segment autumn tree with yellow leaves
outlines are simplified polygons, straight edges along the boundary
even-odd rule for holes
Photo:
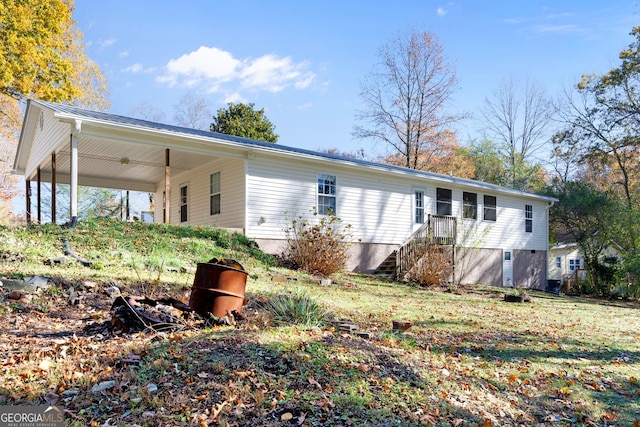
[[[28,98],[71,104],[103,111],[110,107],[106,80],[97,64],[86,55],[82,34],[75,26],[72,16],[74,9],[73,0],[1,0],[0,5],[0,207],[0,212],[6,210],[16,192],[15,179],[10,173],[21,125],[22,111],[21,105]]]

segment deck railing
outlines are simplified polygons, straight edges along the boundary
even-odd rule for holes
[[[445,245],[455,246],[456,241],[457,223],[455,217],[429,214],[427,221],[406,240],[400,247],[397,252],[396,261],[396,277],[400,277],[404,273],[411,269],[425,253],[428,244]]]

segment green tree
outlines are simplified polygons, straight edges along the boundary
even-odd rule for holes
[[[590,288],[582,289],[583,292],[608,295],[611,283],[607,283],[602,280],[600,257],[604,250],[613,243],[617,225],[615,219],[620,217],[620,204],[608,193],[600,191],[583,182],[577,181],[569,181],[557,187],[554,195],[558,200],[550,210],[550,225],[555,236],[565,236],[579,245],[584,258],[590,284]]]
[[[507,185],[508,175],[505,166],[503,156],[494,142],[489,139],[485,138],[481,140],[472,142],[469,151],[469,155],[472,159],[475,171],[473,178],[477,180],[503,186]]]
[[[472,142],[468,151],[468,155],[473,166],[474,172],[472,179],[531,192],[541,192],[545,189],[546,183],[546,175],[545,171],[540,164],[527,161],[523,159],[520,154],[515,154],[514,162],[511,162],[511,156],[503,149],[502,144],[497,144],[492,140],[485,138],[481,140]]]
[[[640,152],[640,55],[640,27],[634,27],[631,33],[636,39],[628,48],[620,53],[621,64],[604,75],[585,75],[576,87],[577,96],[570,92],[566,92],[566,106],[560,110],[569,130],[565,130],[563,134],[572,136],[556,138],[564,152],[577,153],[584,171],[589,173],[593,183],[604,189],[613,187],[630,209],[640,202],[637,195],[640,188],[640,163],[638,159]]]
[[[243,103],[228,103],[228,107],[217,110],[217,116],[213,118],[213,122],[210,127],[210,131],[231,135],[267,142],[276,143],[279,135],[275,134],[275,127],[265,115],[264,109],[256,110],[254,103],[245,104]]]

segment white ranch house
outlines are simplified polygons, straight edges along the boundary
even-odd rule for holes
[[[77,185],[156,193],[155,221],[177,224],[208,225],[239,230],[258,243],[263,250],[274,253],[281,251],[285,241],[284,229],[295,215],[307,215],[316,206],[322,213],[330,209],[347,224],[351,224],[356,240],[348,264],[355,271],[372,272],[430,218],[449,217],[457,219],[455,279],[462,283],[522,286],[545,289],[547,278],[548,230],[548,209],[555,199],[476,181],[358,160],[204,131],[179,127],[52,103],[29,100],[14,165],[15,172],[25,176],[27,182],[45,182],[70,184],[71,220],[77,213]]]

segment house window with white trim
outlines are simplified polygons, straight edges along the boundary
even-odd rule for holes
[[[569,259],[569,269],[570,271],[574,271],[580,269],[580,265],[581,265],[580,259]]]
[[[555,260],[555,268],[557,269],[561,269],[562,266],[561,257],[556,257]]]
[[[415,224],[423,224],[425,216],[424,213],[424,198],[425,194],[423,190],[417,190],[417,188],[414,192],[415,202]]]
[[[495,196],[484,195],[484,208],[483,210],[484,214],[483,219],[486,221],[496,221],[497,217],[497,200]]]
[[[448,189],[440,188],[436,188],[436,211],[437,215],[448,216],[452,216],[452,190]]]
[[[525,232],[530,233],[532,233],[533,225],[533,209],[532,205],[525,205]]]
[[[318,186],[317,206],[319,215],[337,215],[336,206],[336,175],[318,174],[317,178]]]
[[[470,219],[477,219],[477,194],[469,192],[463,192],[463,218]]]
[[[221,175],[219,171],[210,175],[210,215],[217,215],[221,213]]]
[[[188,222],[188,185],[184,185],[180,187],[180,222]]]

